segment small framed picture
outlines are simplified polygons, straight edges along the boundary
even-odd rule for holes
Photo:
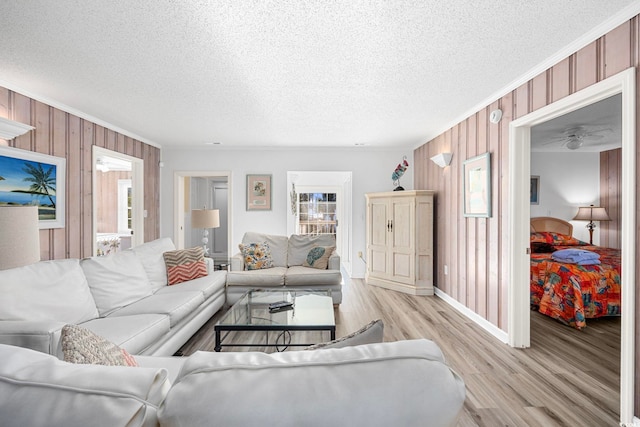
[[[540,177],[538,176],[531,176],[530,191],[530,204],[534,205],[538,205],[539,203],[540,185]]]
[[[491,217],[491,176],[490,153],[488,152],[481,155],[465,160],[463,164],[463,216],[468,217]]]
[[[247,211],[255,210],[260,211],[266,211],[271,210],[272,196],[272,175],[247,175],[247,196],[246,207]]]

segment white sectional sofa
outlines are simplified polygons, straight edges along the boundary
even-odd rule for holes
[[[68,259],[39,262],[28,266],[0,271],[0,343],[25,347],[61,357],[60,336],[64,324],[79,324],[134,354],[171,356],[225,304],[226,271],[214,271],[210,261],[207,276],[168,286],[163,253],[176,249],[170,239],[163,238],[108,256],[83,259]]]
[[[307,235],[294,235],[288,236],[272,235],[253,232],[248,232],[243,235],[242,244],[259,243],[266,242],[269,246],[274,266],[270,268],[255,270],[248,270],[243,256],[239,253],[231,257],[230,270],[227,276],[227,304],[233,304],[248,290],[260,288],[289,290],[306,289],[330,290],[334,305],[342,303],[342,278],[340,270],[340,256],[335,252],[329,257],[327,269],[320,269],[302,266],[311,249],[318,246],[335,246],[335,237],[328,235],[311,236]]]
[[[427,339],[371,344],[333,349],[279,353],[272,355],[252,352],[232,353],[198,352],[189,357],[169,357],[135,356],[140,367],[78,365],[64,362],[52,356],[19,347],[0,345],[0,411],[3,427],[48,425],[81,426],[254,426],[263,425],[320,427],[333,425],[356,426],[426,426],[437,427],[454,426],[465,401],[465,387],[460,377],[447,366],[437,345]]]

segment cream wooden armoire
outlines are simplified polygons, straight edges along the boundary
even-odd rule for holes
[[[367,260],[366,283],[415,295],[433,295],[433,233],[434,191],[418,190],[420,191],[402,191],[365,194],[367,204],[366,225]]]

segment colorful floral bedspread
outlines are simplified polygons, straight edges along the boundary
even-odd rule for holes
[[[586,319],[607,316],[620,316],[621,309],[620,250],[588,245],[554,245],[554,249],[583,249],[599,253],[601,257],[601,265],[582,265],[562,263],[553,261],[550,253],[531,253],[531,306],[540,312],[578,329],[586,328]]]

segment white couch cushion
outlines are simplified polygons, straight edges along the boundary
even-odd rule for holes
[[[262,287],[266,287],[283,286],[285,282],[285,277],[286,267],[274,267],[268,269],[244,271],[229,271],[227,274],[227,286],[243,286],[250,285],[257,288]]]
[[[60,260],[39,262],[27,266],[0,271],[0,320],[58,321],[68,323],[79,323],[98,317],[98,311],[84,274],[77,259],[66,259]]]
[[[344,348],[267,354],[255,352],[218,353],[196,352],[185,364],[178,380],[170,391],[159,412],[160,425],[189,425],[253,426],[266,424],[309,427],[338,425],[362,426],[452,426],[465,401],[465,383],[445,364],[438,345],[428,340],[417,340],[364,345]],[[242,410],[230,410],[237,407],[239,399],[242,403]]]
[[[156,293],[156,295],[178,293],[188,291],[198,291],[203,293],[206,300],[216,293],[224,290],[226,279],[226,271],[215,271],[204,277],[177,284],[170,286],[166,286],[160,289]]]
[[[156,313],[170,316],[170,327],[174,326],[179,322],[197,309],[204,301],[204,294],[199,291],[185,292],[166,294],[161,294],[157,293],[140,300],[110,314],[110,318],[122,316],[128,316],[138,314],[152,314]]]
[[[320,270],[309,267],[297,266],[291,266],[287,271],[285,277],[285,286],[308,286],[312,289],[314,285],[320,285],[322,286],[339,284],[342,280],[340,270]]]
[[[167,285],[167,274],[164,260],[163,253],[168,251],[172,251],[176,249],[174,244],[170,238],[160,238],[132,248],[131,250],[137,255],[143,266],[147,274],[151,287],[156,290]]]
[[[288,266],[298,266],[302,265],[311,249],[315,246],[324,246],[328,247],[336,245],[334,236],[330,235],[319,235],[315,236],[307,235],[294,235],[289,236],[287,260],[288,262]]]
[[[170,331],[170,320],[168,315],[158,314],[139,314],[128,316],[99,318],[83,323],[82,326],[123,348],[133,355],[138,354],[150,346],[155,343]]]
[[[130,251],[123,251],[108,256],[87,258],[81,261],[81,265],[87,278],[88,283],[101,316],[105,316],[117,309],[130,304],[152,294],[152,290],[148,277],[142,264],[134,252]]]
[[[267,242],[270,248],[272,260],[275,267],[287,267],[287,258],[288,240],[287,236],[271,235],[253,232],[246,232],[243,237],[242,243],[246,244],[251,243],[258,243]]]
[[[157,425],[157,407],[162,402],[171,386],[164,369],[70,364],[59,360],[53,356],[19,347],[0,345],[0,411],[3,427],[42,426],[104,426]]]

